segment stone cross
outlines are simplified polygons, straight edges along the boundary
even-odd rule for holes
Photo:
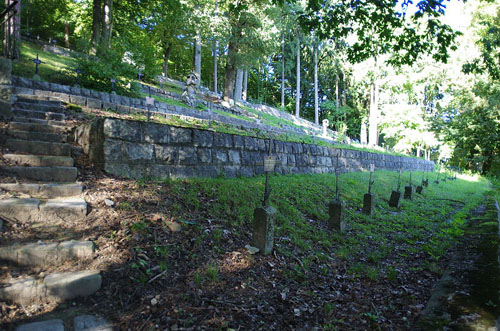
[[[269,173],[273,171],[274,171],[276,160],[274,159],[276,158],[271,155],[273,142],[273,141],[272,137],[269,141],[269,145],[268,154],[264,161],[264,169],[266,176],[265,185],[265,189],[263,202],[263,206],[266,207],[268,206],[268,202],[271,190],[269,186]]]
[[[144,76],[144,74],[143,74],[141,69],[139,69],[138,72],[138,80],[141,81],[142,81],[142,79]]]
[[[112,92],[115,93],[115,83],[118,81],[114,78],[112,78],[110,79],[112,86]]]
[[[372,179],[373,173],[375,169],[375,165],[374,164],[370,164],[370,176],[369,180],[368,193],[371,194],[371,190],[372,186],[374,183],[374,181]]]
[[[322,122],[323,136],[327,136],[327,130],[329,125],[329,121],[328,119],[324,119]]]
[[[39,54],[37,52],[37,56],[36,59],[31,60],[35,63],[36,66],[35,71],[35,75],[38,75],[39,69],[39,65],[46,62],[41,61],[39,58]]]
[[[364,214],[368,215],[372,215],[374,211],[375,205],[375,198],[373,194],[371,193],[371,189],[374,182],[372,179],[373,173],[375,169],[375,165],[374,164],[370,164],[370,176],[368,186],[368,193],[365,194],[363,198],[363,208],[362,210]]]

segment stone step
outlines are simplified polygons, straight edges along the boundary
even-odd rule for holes
[[[13,108],[13,115],[16,117],[35,118],[33,119],[51,120],[64,121],[65,119],[65,115],[61,113],[47,112],[42,111],[24,110],[26,109]]]
[[[0,183],[0,189],[10,192],[27,194],[32,197],[47,198],[70,197],[79,196],[82,192],[83,188],[81,184],[31,184],[9,183]]]
[[[73,320],[73,331],[114,331],[113,325],[104,319],[100,317],[89,315],[82,315],[76,316]],[[15,329],[17,331],[61,331],[70,330],[65,328],[63,320],[59,319],[52,319],[48,320],[23,324]]]
[[[0,168],[4,172],[18,177],[23,178],[44,182],[63,182],[61,183],[75,182],[77,178],[78,172],[76,167],[43,166],[39,167],[31,166],[30,167],[18,166],[4,167],[6,166]]]
[[[58,224],[82,220],[86,217],[87,211],[87,205],[84,199],[72,197],[74,198],[64,198],[50,199],[42,203],[39,199],[31,198],[13,198],[0,200],[0,216],[13,222],[26,223],[37,223],[41,222],[45,223]]]
[[[46,96],[29,94],[16,94],[17,100],[19,102],[25,102],[42,104],[53,105],[61,105],[61,101],[59,100],[55,100],[53,99],[55,98]]]
[[[12,121],[26,123],[31,123],[45,125],[58,126],[64,128],[66,124],[64,121],[48,120],[38,119],[34,118],[20,117],[14,117]]]
[[[8,129],[7,134],[12,137],[17,139],[28,140],[33,140],[49,142],[55,142],[62,143],[66,142],[67,135],[61,134],[57,134],[44,132],[28,131],[23,131]]]
[[[14,103],[13,108],[24,109],[22,110],[38,111],[49,112],[58,113],[62,113],[64,112],[64,108],[60,104],[51,104],[24,102],[18,100]]]
[[[37,155],[8,154],[5,154],[4,157],[8,160],[19,165],[25,165],[43,167],[52,167],[50,166],[59,167],[73,167],[74,161],[71,157],[63,156]]]
[[[21,131],[38,132],[56,134],[64,134],[65,129],[60,126],[49,125],[45,124],[32,123],[20,122],[12,122],[8,125],[10,130]]]
[[[12,151],[22,153],[38,155],[63,156],[71,156],[71,145],[67,143],[61,143],[38,141],[30,141],[18,139],[9,138],[6,142],[6,147]]]
[[[99,290],[102,283],[102,279],[99,271],[80,271],[76,272],[67,272],[50,274],[41,279],[30,277],[21,278],[3,285],[0,289],[0,300],[13,302],[24,305],[46,302],[60,302],[78,297],[83,297],[91,295]]]
[[[59,243],[40,243],[18,244],[0,247],[0,259],[11,261],[19,265],[39,266],[60,264],[70,260],[85,260],[91,258],[94,252],[94,244],[90,241],[66,241]]]

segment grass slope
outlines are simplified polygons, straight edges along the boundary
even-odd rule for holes
[[[205,326],[210,328],[275,329],[320,327],[326,329],[405,329],[410,327],[430,296],[430,290],[440,276],[446,261],[446,252],[462,234],[468,214],[481,202],[488,189],[488,181],[482,178],[469,177],[433,184],[434,174],[430,179],[430,187],[411,201],[405,199],[400,210],[387,207],[387,200],[397,181],[396,172],[376,171],[374,192],[378,197],[377,211],[371,217],[361,214],[362,196],[367,190],[368,173],[351,173],[340,175],[341,196],[346,200],[348,231],[342,236],[327,229],[327,204],[334,194],[334,175],[271,176],[271,203],[278,211],[275,232],[275,253],[270,256],[250,255],[243,247],[251,241],[252,210],[260,204],[264,189],[264,177],[229,179],[149,180],[127,181],[127,194],[116,200],[121,219],[136,220],[121,223],[122,228],[111,233],[111,240],[128,240],[131,259],[120,276],[120,288],[133,287],[135,306],[123,304],[128,326],[176,325],[180,327]],[[159,309],[149,309],[149,300],[154,295],[162,304]],[[163,230],[175,224],[183,230],[166,236]],[[144,316],[137,312],[146,310],[150,321],[144,324]],[[409,173],[404,173],[402,183],[409,181]],[[413,179],[420,181],[422,175],[413,173]],[[117,238],[115,233],[128,233]],[[132,192],[141,192],[140,199]]]

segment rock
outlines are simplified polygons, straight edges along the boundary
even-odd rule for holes
[[[37,322],[26,324],[24,324],[16,328],[16,331],[64,331],[64,325],[62,320],[58,319],[52,319],[54,320],[49,320],[45,321]]]
[[[170,230],[170,231],[174,232],[178,232],[181,231],[182,227],[179,223],[171,221],[166,221],[165,223]]]
[[[105,199],[104,202],[106,205],[106,206],[110,207],[114,206],[114,202],[113,201],[109,199]]]
[[[113,326],[109,322],[102,318],[90,315],[82,315],[74,318],[73,325],[75,331],[113,331]]]
[[[260,252],[260,249],[256,247],[251,246],[247,244],[246,246],[245,244],[245,247],[251,255],[258,254],[256,253]]]

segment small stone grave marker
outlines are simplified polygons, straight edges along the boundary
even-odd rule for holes
[[[35,72],[33,78],[34,80],[38,80],[39,81],[41,79],[39,75],[38,76],[39,70],[39,65],[46,62],[44,62],[39,59],[39,55],[38,52],[36,58],[32,60],[35,65]]]
[[[327,130],[329,125],[329,121],[328,119],[324,119],[322,122],[323,136],[327,136]]]
[[[365,194],[363,198],[363,213],[367,215],[372,215],[375,207],[375,198],[374,194],[371,193],[371,189],[374,182],[372,179],[373,173],[375,169],[375,165],[374,164],[370,164],[370,174],[368,186],[368,193]]]
[[[401,194],[400,190],[401,180],[401,176],[402,170],[400,165],[398,180],[397,190],[392,190],[391,195],[389,201],[389,206],[392,207],[399,208],[401,200]]]
[[[340,199],[339,182],[339,156],[337,156],[337,161],[335,169],[336,187],[336,191],[334,199],[330,202],[328,206],[329,214],[329,228],[340,233],[344,232],[345,228],[345,205],[344,201]]]
[[[273,249],[274,225],[274,220],[277,212],[276,209],[269,205],[269,198],[271,190],[269,186],[269,174],[274,171],[276,163],[275,157],[271,155],[273,139],[270,139],[268,153],[264,160],[264,169],[266,176],[264,197],[261,207],[257,207],[254,211],[252,242],[252,246],[257,248],[265,255],[271,254]]]
[[[413,185],[412,184],[412,171],[410,171],[410,178],[409,183],[406,187],[405,185],[404,199],[407,199],[412,200],[414,189]]]

